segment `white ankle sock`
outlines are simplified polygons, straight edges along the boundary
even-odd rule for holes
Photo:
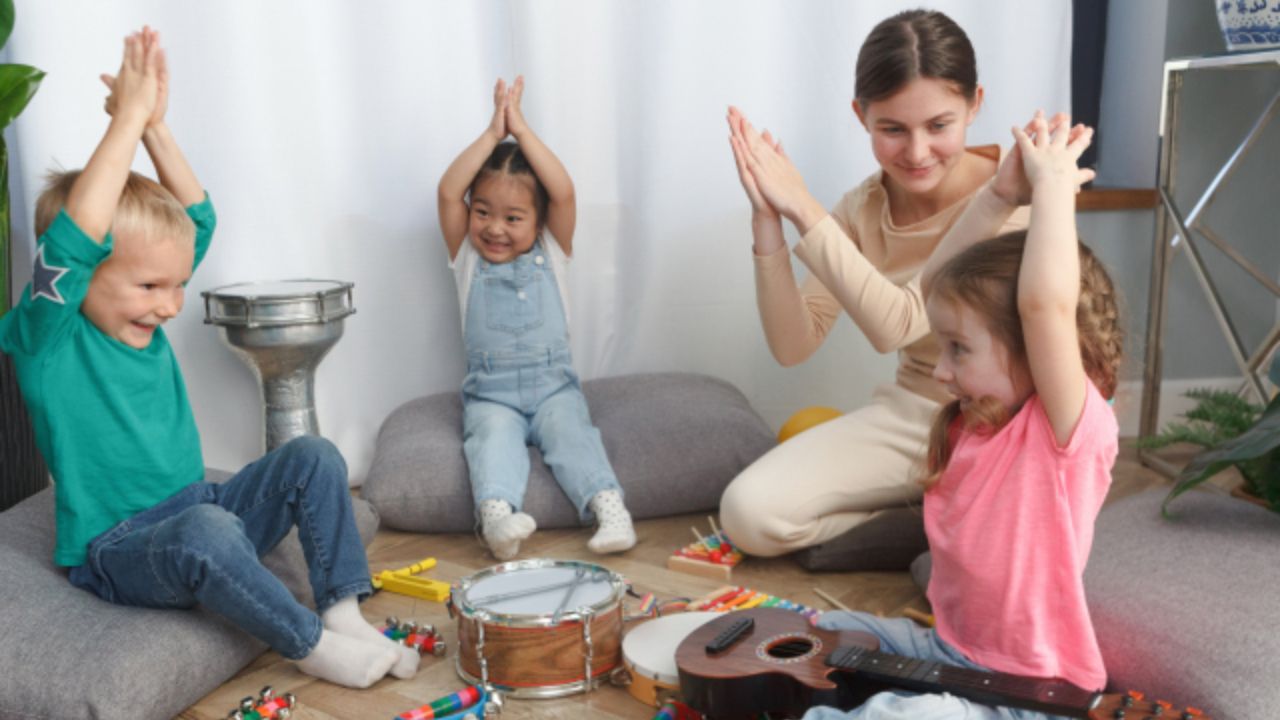
[[[416,650],[397,643],[384,635],[366,621],[361,613],[355,596],[348,596],[339,601],[324,612],[321,617],[324,628],[344,636],[396,651],[396,660],[390,671],[397,678],[408,679],[414,676],[418,668],[420,656]]]
[[[389,648],[369,643],[328,630],[322,630],[320,640],[310,654],[297,661],[297,666],[302,672],[336,684],[354,688],[368,688],[384,676],[396,661],[397,655],[394,648]]]
[[[508,560],[516,557],[521,542],[531,536],[536,529],[536,522],[532,517],[524,513],[514,513],[512,506],[503,500],[489,499],[481,502],[480,509],[482,535],[497,560]]]
[[[624,551],[634,546],[637,540],[631,517],[623,504],[620,492],[615,489],[598,492],[589,502],[589,506],[597,518],[599,527],[596,533],[588,542],[589,549],[600,554],[612,553]]]

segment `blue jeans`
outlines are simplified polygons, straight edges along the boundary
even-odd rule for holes
[[[907,692],[888,691],[873,695],[866,703],[850,711],[841,711],[827,707],[811,708],[801,720],[1042,720],[1059,717],[1031,711],[981,705],[949,694],[915,694]],[[922,628],[913,621],[905,618],[885,619],[864,612],[824,612],[818,623],[818,627],[829,630],[848,630],[866,632],[880,639],[882,652],[939,662],[969,669],[986,670],[940,639],[934,630]]]
[[[351,508],[345,461],[331,442],[311,435],[292,440],[244,468],[224,484],[195,483],[117,525],[89,542],[87,562],[70,570],[70,583],[114,604],[158,608],[190,608],[198,603],[229,620],[290,660],[308,656],[319,640],[323,625],[317,614],[298,602],[282,582],[259,561],[297,524],[319,613],[345,597],[371,593],[367,560]]]

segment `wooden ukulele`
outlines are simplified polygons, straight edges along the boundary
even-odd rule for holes
[[[1106,695],[1085,690],[1065,681],[979,671],[880,652],[878,638],[862,632],[823,630],[810,626],[802,615],[769,607],[728,613],[696,629],[677,647],[676,660],[684,703],[712,718],[756,717],[761,711],[795,718],[817,704],[850,710],[882,690],[900,689],[924,693],[946,692],[986,705],[1004,706],[1092,720],[1116,718],[1208,720],[1194,707],[1179,711],[1167,702],[1147,702],[1139,692]]]

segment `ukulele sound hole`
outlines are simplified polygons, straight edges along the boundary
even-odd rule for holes
[[[807,654],[813,649],[813,644],[810,640],[800,637],[792,637],[783,640],[768,647],[767,653],[770,657],[782,660],[794,658]]]

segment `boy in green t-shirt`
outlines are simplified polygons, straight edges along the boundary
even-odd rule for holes
[[[57,539],[54,562],[68,568],[70,583],[115,604],[182,609],[204,604],[297,663],[301,671],[346,686],[367,687],[389,672],[404,679],[417,672],[418,654],[394,644],[364,620],[356,602],[371,591],[367,562],[351,509],[345,462],[331,443],[318,437],[298,438],[244,468],[224,485],[206,483],[198,433],[177,360],[160,326],[181,311],[186,284],[208,247],[216,221],[212,205],[165,123],[169,76],[157,33],[147,28],[127,38],[119,75],[102,77],[111,91],[105,107],[112,121],[83,171],[55,174],[37,204],[38,243],[32,280],[15,308],[0,319],[0,348],[13,357],[40,448],[55,480]],[[304,607],[259,560],[297,525],[319,614]],[[140,139],[154,162],[160,184],[129,171]]]

